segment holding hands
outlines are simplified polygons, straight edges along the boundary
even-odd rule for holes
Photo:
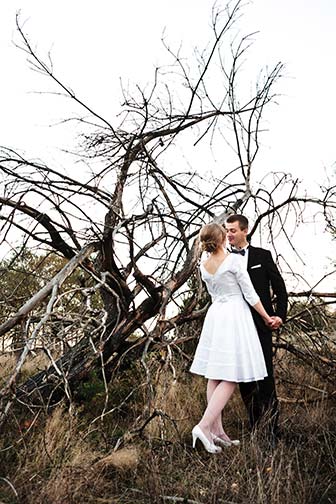
[[[271,320],[265,320],[266,325],[273,330],[277,330],[283,323],[282,319],[278,316],[272,316],[268,318]]]
[[[276,330],[281,326],[283,322],[281,318],[280,317],[275,315],[273,316],[269,316],[259,299],[259,301],[253,307],[259,314],[262,318],[267,327],[268,327],[272,330]]]

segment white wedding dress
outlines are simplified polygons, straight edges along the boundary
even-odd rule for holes
[[[190,371],[196,374],[202,375],[209,379],[214,379],[238,382],[246,382],[262,380],[267,374],[263,353],[255,325],[248,304],[254,306],[260,299],[255,291],[240,255],[231,253],[223,261],[212,276],[201,263],[200,267],[202,277],[213,302],[207,312],[198,344]]]

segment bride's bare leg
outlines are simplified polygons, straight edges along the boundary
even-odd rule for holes
[[[222,421],[222,411],[215,420],[214,418],[214,420],[212,425],[210,428],[211,433],[223,439],[223,440],[230,441],[230,437],[225,433]],[[214,380],[210,379],[208,380],[207,389],[207,402],[209,403],[211,397],[213,393],[216,388],[221,382],[220,380]]]
[[[221,415],[222,411],[235,390],[236,382],[220,381],[216,386],[215,383],[208,383],[207,393],[209,393],[210,399],[209,397],[208,405],[205,411],[201,420],[198,425],[202,430],[209,440],[211,440],[210,432],[213,427],[214,422],[218,422],[218,419]],[[216,380],[211,380],[211,382],[216,382]]]
[[[225,435],[225,434],[222,422],[222,412],[220,412],[216,419],[215,418],[212,425],[210,428],[211,433],[212,433],[218,436]],[[212,395],[216,388],[221,382],[222,381],[218,380],[209,379],[207,385],[207,402],[208,404],[210,400],[212,396]]]

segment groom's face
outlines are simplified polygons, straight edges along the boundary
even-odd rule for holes
[[[247,237],[248,229],[240,229],[239,223],[240,222],[236,221],[232,223],[226,223],[227,237],[229,244],[235,247],[239,248],[245,246],[247,242]]]

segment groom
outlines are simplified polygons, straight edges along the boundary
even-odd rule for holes
[[[264,420],[269,428],[270,440],[273,444],[279,435],[278,428],[278,405],[273,374],[272,349],[272,330],[278,329],[286,319],[287,307],[287,293],[285,284],[268,250],[251,246],[247,241],[248,229],[248,220],[244,215],[234,214],[228,217],[226,221],[227,239],[230,245],[231,252],[241,254],[241,259],[245,264],[253,285],[260,299],[269,315],[273,316],[273,323],[272,328],[267,327],[256,311],[252,309],[252,315],[256,325],[266,364],[268,376],[260,381],[239,384],[241,395],[247,409],[252,430],[257,426],[260,421]],[[275,297],[275,308],[272,304],[272,296]]]

